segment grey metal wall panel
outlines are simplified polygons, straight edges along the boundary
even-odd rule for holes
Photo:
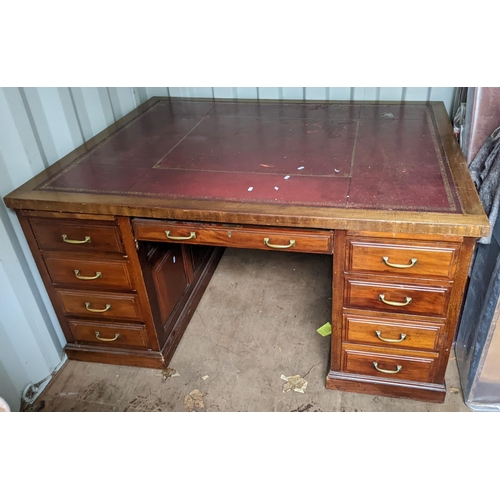
[[[237,88],[235,87],[213,87],[213,94],[214,98],[230,98],[234,99],[238,97],[237,94]],[[195,97],[199,97],[197,96],[192,96]]]
[[[448,112],[450,112],[456,87],[147,87],[146,92],[148,97],[158,96],[214,98],[245,99],[332,100],[345,100],[416,101],[436,100],[443,101]]]
[[[148,94],[147,89],[146,87],[134,87],[133,89],[133,93],[136,104],[136,106],[138,106],[143,103],[149,98]]]
[[[301,100],[299,99],[304,99],[305,97],[306,92],[304,87],[283,87],[282,90],[283,99],[292,99],[290,100],[296,99]]]
[[[129,87],[116,87],[112,88],[107,88],[109,95],[111,103],[112,108],[115,116],[117,120],[121,118],[131,111],[136,107],[132,89]]]
[[[282,91],[281,88],[277,87],[258,87],[258,98],[261,99],[282,99],[283,97]]]
[[[215,95],[213,94],[214,90],[213,87],[165,87],[168,95],[174,97],[189,97],[211,98]],[[166,94],[161,93],[157,94],[151,94],[151,96],[156,95],[162,96]]]

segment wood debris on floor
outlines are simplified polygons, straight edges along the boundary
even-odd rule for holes
[[[307,387],[308,382],[303,378],[299,375],[296,375],[288,377],[282,374],[281,379],[287,382],[283,386],[283,392],[287,392],[291,390],[298,392],[303,394]]]
[[[184,400],[184,404],[189,411],[198,410],[198,409],[203,410],[205,409],[204,398],[206,395],[206,393],[203,393],[197,389],[195,389],[185,396]]]

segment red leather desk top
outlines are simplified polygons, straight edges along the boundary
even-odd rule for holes
[[[462,209],[437,130],[432,107],[426,103],[396,104],[332,104],[159,101],[107,139],[39,185],[35,190],[105,194],[122,194],[166,199],[223,200],[239,202],[324,207],[460,213]]]

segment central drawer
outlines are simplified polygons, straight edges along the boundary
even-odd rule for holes
[[[135,236],[138,240],[167,242],[243,248],[309,253],[333,254],[333,232],[325,230],[308,230],[250,226],[229,225],[198,223],[188,223],[173,221],[158,221],[146,219],[133,219],[133,225]]]

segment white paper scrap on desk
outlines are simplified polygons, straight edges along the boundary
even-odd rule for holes
[[[282,374],[281,375],[281,379],[287,382],[283,386],[283,393],[293,390],[296,392],[304,393],[306,389],[308,382],[303,378],[299,375],[296,375],[288,377]]]

